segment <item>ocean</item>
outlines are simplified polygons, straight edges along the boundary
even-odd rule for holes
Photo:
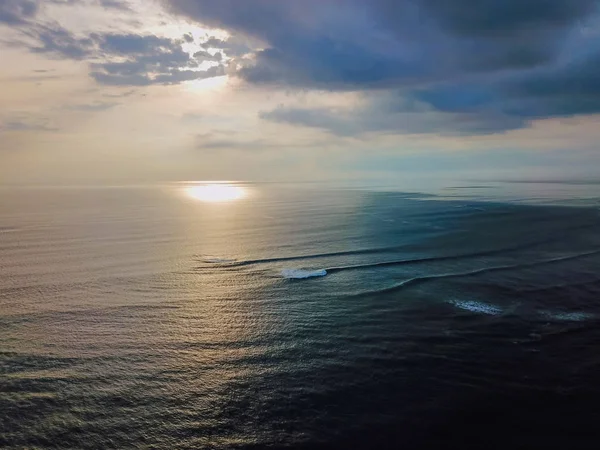
[[[600,185],[551,183],[462,183],[429,188],[234,183],[209,185],[198,183],[119,187],[4,187],[0,189],[0,447],[10,449],[36,448],[249,449],[274,448],[412,449],[441,448],[515,449],[519,448],[598,449],[600,440]]]

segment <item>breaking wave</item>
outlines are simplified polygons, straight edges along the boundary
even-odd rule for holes
[[[457,308],[477,313],[480,313],[490,315],[498,315],[502,313],[502,309],[496,306],[480,302],[474,301],[467,301],[453,300],[448,302]]]
[[[323,277],[327,275],[327,271],[323,269],[315,270],[293,269],[286,269],[281,272],[282,276],[287,279],[304,279],[316,277]]]
[[[542,315],[549,320],[562,321],[581,322],[595,318],[594,314],[583,312],[575,312],[553,311],[541,311]]]

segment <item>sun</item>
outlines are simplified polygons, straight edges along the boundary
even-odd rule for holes
[[[195,200],[211,203],[219,203],[230,202],[243,199],[247,196],[247,190],[243,187],[230,184],[222,184],[217,183],[213,184],[208,184],[189,186],[184,189],[187,196]]]

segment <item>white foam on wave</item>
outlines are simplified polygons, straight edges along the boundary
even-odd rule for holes
[[[596,316],[592,313],[580,312],[575,312],[553,311],[541,311],[542,315],[548,319],[552,320],[563,321],[567,321],[580,322],[592,319]]]
[[[496,306],[483,303],[475,301],[467,301],[453,300],[448,302],[460,309],[467,310],[472,312],[490,315],[498,315],[502,313],[502,309]]]
[[[323,277],[327,275],[327,271],[323,269],[317,270],[293,269],[286,269],[281,272],[282,276],[287,279],[305,279],[315,277]]]

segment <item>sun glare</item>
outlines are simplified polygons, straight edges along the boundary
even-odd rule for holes
[[[187,196],[195,200],[212,203],[219,203],[230,202],[242,199],[247,196],[247,190],[244,188],[239,186],[228,184],[208,184],[202,185],[189,186],[184,189]]]
[[[196,92],[217,91],[221,89],[226,85],[228,80],[228,76],[217,76],[219,77],[214,77],[203,79],[188,81],[186,84],[187,88],[192,92]]]

